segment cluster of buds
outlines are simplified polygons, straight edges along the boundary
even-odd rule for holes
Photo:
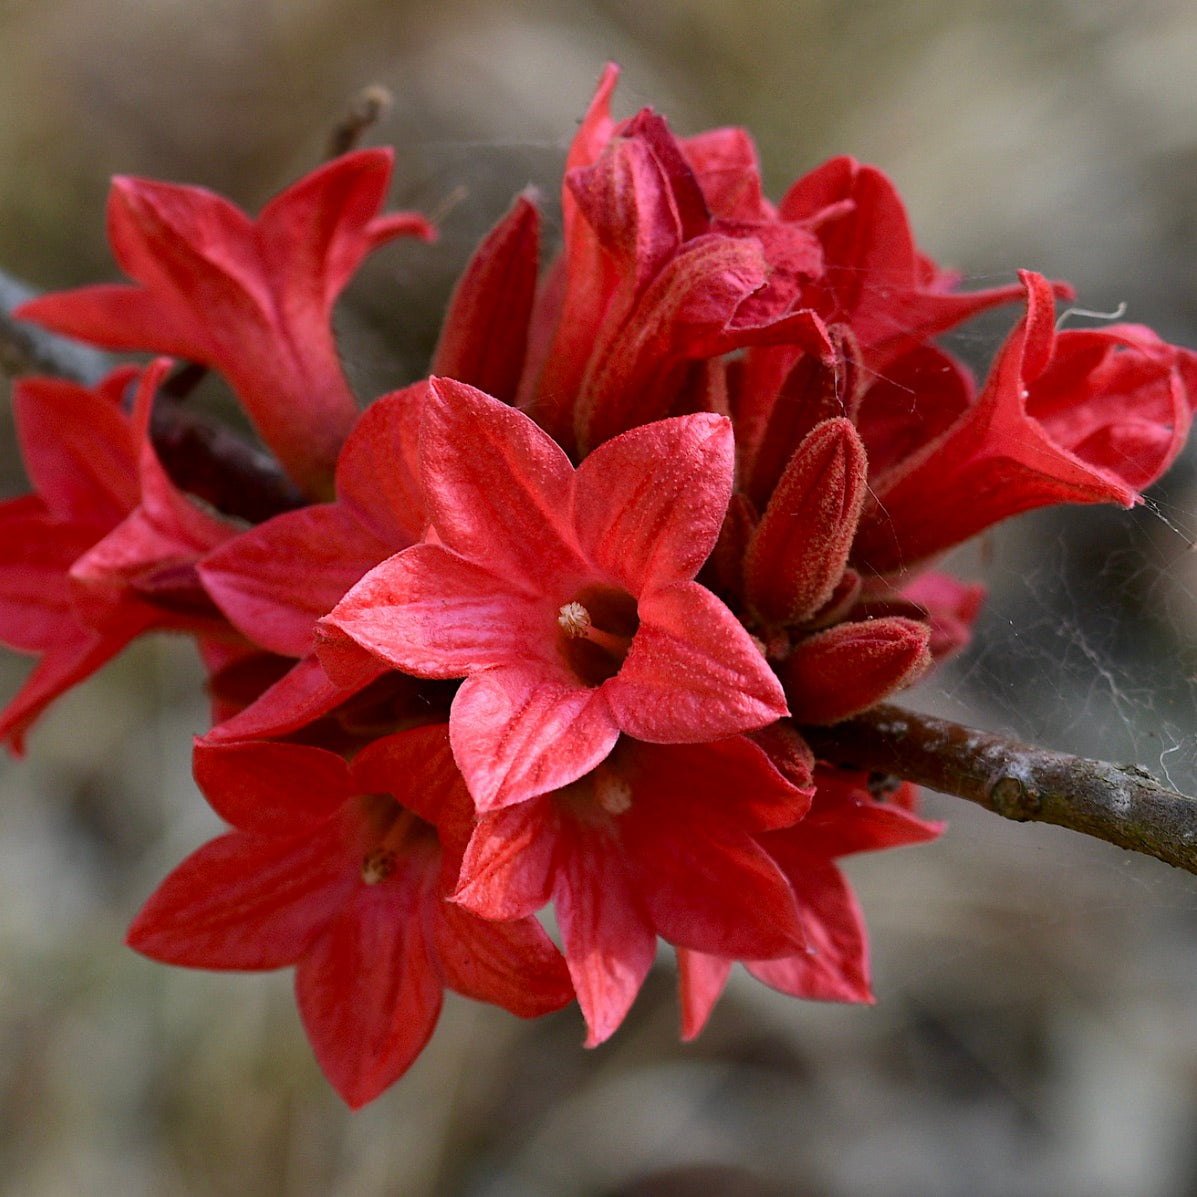
[[[286,189],[254,221],[209,191],[126,178],[115,181],[107,215],[112,250],[131,283],[86,287],[29,301],[19,317],[106,349],[168,355],[117,370],[93,388],[46,377],[19,381],[13,403],[33,494],[0,505],[0,640],[41,660],[0,718],[0,734],[16,752],[40,712],[145,632],[169,629],[195,638],[208,676],[213,726],[194,746],[195,780],[229,830],[181,862],[149,899],[128,932],[133,948],[168,963],[235,971],[295,966],[298,1008],[320,1066],[349,1105],[366,1104],[408,1069],[434,1030],[446,988],[531,1018],[578,1000],[591,1046],[617,1030],[664,941],[677,953],[683,1036],[698,1034],[737,960],[765,984],[800,998],[870,1001],[865,934],[839,856],[933,839],[940,827],[916,817],[914,792],[817,759],[802,733],[865,711],[916,681],[966,641],[983,592],[932,567],[943,551],[1026,509],[1063,502],[1133,504],[1183,447],[1197,394],[1197,357],[1132,324],[1058,333],[1054,305],[1069,289],[1027,271],[1011,286],[968,292],[916,248],[899,195],[879,170],[839,157],[796,181],[776,206],[764,198],[753,144],[741,128],[678,138],[652,109],[618,123],[609,114],[617,71],[608,67],[568,153],[561,202],[563,246],[542,270],[538,205],[522,195],[474,253],[451,300],[427,378],[359,407],[341,370],[330,320],[332,305],[368,252],[394,237],[434,235],[416,213],[380,214],[392,167],[386,150],[351,151]],[[269,491],[239,485],[234,462],[166,454],[151,417],[179,374],[172,358],[220,372],[288,482]],[[935,338],[978,313],[1008,302],[1024,308],[981,385]]]

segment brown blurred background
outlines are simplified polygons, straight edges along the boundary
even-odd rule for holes
[[[886,1197],[1181,1197],[1197,1191],[1197,880],[1061,831],[1002,823],[953,799],[928,796],[927,811],[952,823],[941,844],[848,863],[873,930],[877,1007],[801,1005],[738,976],[700,1041],[682,1048],[667,960],[612,1043],[585,1053],[576,1010],[531,1024],[450,997],[437,1037],[407,1078],[363,1113],[349,1115],[320,1079],[292,1008],[289,976],[213,976],[152,966],[121,946],[123,928],[165,871],[217,828],[189,780],[188,739],[205,715],[188,647],[166,640],[141,645],[59,707],[33,734],[28,761],[0,763],[0,1192],[29,1197],[75,1193],[533,1197]],[[680,132],[739,122],[756,133],[771,194],[830,154],[848,152],[887,168],[904,193],[923,247],[979,283],[1007,279],[1022,265],[1074,281],[1086,308],[1114,310],[1197,345],[1197,9],[1186,0],[916,1],[838,0],[529,0],[504,4],[470,0],[0,0],[0,266],[43,289],[116,277],[102,234],[108,176],[123,172],[212,186],[252,209],[319,159],[329,131],[360,87],[381,82],[397,101],[372,138],[398,148],[394,204],[445,212],[439,246],[392,245],[373,259],[338,310],[346,361],[365,398],[422,373],[446,292],[475,239],[522,186],[538,184],[551,211],[564,150],[605,59],[621,61],[620,114],[652,102]],[[923,707],[1064,749],[1137,762],[1197,793],[1194,477],[1184,462],[1139,512],[1042,513],[990,534],[959,563],[993,588],[974,649],[911,698]],[[1000,320],[954,337],[953,347],[982,365],[1004,330]],[[6,494],[22,489],[4,411]],[[6,655],[0,677],[9,694],[28,666]]]

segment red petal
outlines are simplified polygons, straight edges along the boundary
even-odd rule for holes
[[[759,165],[756,148],[746,129],[735,127],[709,130],[682,140],[681,148],[698,179],[707,203],[713,214],[721,218],[742,221],[758,221],[771,218],[774,214],[762,195]]]
[[[829,864],[808,859],[800,879],[794,878],[808,942],[807,951],[782,959],[747,962],[747,969],[765,984],[795,997],[846,1002],[871,1002],[866,939],[863,918],[853,894],[839,870]]]
[[[426,402],[421,442],[422,479],[432,519],[445,546],[523,586],[581,568],[572,531],[567,522],[574,469],[561,449],[527,417],[469,386],[446,379],[434,379]]]
[[[256,644],[284,656],[301,657],[313,651],[314,622],[330,611],[368,570],[394,552],[396,547],[381,541],[340,504],[326,504],[284,513],[236,537],[206,557],[198,567],[207,591],[234,625]]]
[[[638,739],[659,743],[696,743],[721,738],[764,726],[787,714],[782,687],[744,627],[715,596],[696,583],[682,582],[640,598],[639,608],[640,626],[620,673],[602,685],[619,729]]]
[[[679,995],[682,1012],[682,1039],[688,1042],[696,1038],[705,1025],[713,1008],[724,988],[732,967],[732,961],[678,947],[677,952]]]
[[[342,702],[388,671],[386,666],[361,650],[356,650],[368,660],[369,668],[354,674],[354,685],[340,685],[332,681],[314,654],[302,659],[243,710],[222,722],[208,733],[206,740],[211,743],[287,735],[329,713]]]
[[[521,1017],[533,1018],[560,1008],[573,999],[574,993],[565,962],[537,921],[531,918],[505,922],[489,922],[447,902],[438,908],[434,923],[437,948],[446,986],[468,997],[500,1006]]]
[[[448,377],[473,386],[503,402],[513,404],[523,366],[539,264],[539,211],[527,197],[519,196],[508,213],[479,245],[455,289],[429,373]]]
[[[324,833],[299,839],[251,836],[237,831],[212,841],[190,856],[162,882],[131,925],[126,942],[139,951],[163,962],[201,968],[265,970],[292,964],[303,954],[357,881],[355,863],[348,866],[335,827]]]
[[[102,637],[75,625],[62,628],[61,639],[46,652],[17,694],[0,713],[0,742],[8,741],[16,755],[23,753],[25,732],[54,700],[101,668],[150,625],[151,617],[143,612],[127,612],[120,622],[108,628]]]
[[[321,628],[341,631],[366,650],[399,669],[424,677],[459,678],[481,668],[538,658],[553,651],[558,635],[556,624],[557,608],[538,596],[513,590],[510,582],[440,546],[422,543],[400,553],[370,571],[321,622]],[[323,659],[330,650],[330,642],[322,638],[317,647]],[[533,575],[529,582],[541,581],[541,575]]]
[[[277,836],[297,835],[330,819],[356,791],[344,760],[340,756],[320,748],[294,744],[255,742],[221,744],[199,741],[194,748],[193,765],[194,777],[213,807],[225,821],[249,833]]]
[[[67,575],[72,564],[91,547],[97,532],[94,528],[56,521],[47,514],[39,497],[31,495],[0,504],[0,642],[23,652],[44,652],[56,646],[71,630],[78,631],[78,623],[73,613]]]
[[[424,930],[420,905],[429,899],[423,892],[423,878],[415,877],[401,885],[357,886],[352,904],[343,908],[300,962],[296,975],[296,994],[303,1022],[317,1059],[329,1081],[351,1108],[358,1108],[375,1098],[410,1067],[432,1035],[442,1004],[442,981]]]
[[[497,920],[519,918],[535,913],[551,899],[554,876],[554,852],[559,832],[552,802],[547,795],[481,816],[462,861],[459,883],[452,899],[482,918]]]
[[[339,456],[336,477],[338,498],[354,513],[360,523],[395,552],[422,539],[429,519],[419,478],[418,445],[424,404],[429,388],[425,381],[378,398],[360,415]]]
[[[608,755],[619,735],[605,696],[605,687],[593,689],[548,678],[542,668],[533,665],[495,668],[467,678],[453,701],[450,725],[453,752],[480,813],[516,803],[559,788],[583,776]]]
[[[113,527],[135,507],[140,498],[136,433],[128,417],[111,399],[111,388],[104,386],[91,390],[57,379],[34,378],[18,380],[13,387],[14,414],[20,439],[22,456],[31,481],[51,512],[60,521],[75,521],[101,530]],[[121,389],[137,375],[135,370],[127,369],[110,376],[109,383],[117,383]]]
[[[623,863],[614,844],[602,836],[589,836],[564,854],[554,892],[555,908],[562,935],[566,959],[588,1030],[585,1046],[593,1047],[604,1041],[618,1028],[645,979],[656,955],[656,935],[626,876]]]
[[[637,595],[648,586],[663,587],[673,582],[692,579],[716,543],[730,496],[734,466],[734,446],[731,422],[723,417],[700,413],[640,426],[602,445],[582,462],[576,476],[574,507],[579,543],[593,562]]]

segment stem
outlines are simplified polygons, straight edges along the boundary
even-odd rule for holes
[[[1138,766],[1117,765],[1047,750],[943,720],[883,704],[832,727],[800,729],[819,758],[834,764],[890,774],[972,802],[1011,820],[1049,823],[1083,833],[1197,874],[1197,801],[1163,785]]]
[[[16,307],[38,294],[31,288],[0,271],[0,373],[15,377],[27,374],[41,374],[77,382],[87,386],[95,385],[114,364],[103,352],[48,332],[36,325],[16,320],[10,314]]]

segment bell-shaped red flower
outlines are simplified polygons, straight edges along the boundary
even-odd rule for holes
[[[358,412],[341,368],[330,323],[333,304],[367,253],[396,236],[433,237],[433,227],[417,213],[377,215],[390,183],[391,151],[371,149],[345,155],[309,174],[272,199],[255,222],[226,200],[204,189],[123,177],[114,180],[108,207],[108,236],[119,266],[140,285],[99,285],[40,297],[23,305],[16,314],[67,335],[115,349],[166,353],[215,367],[229,380],[262,438],[296,482],[313,498],[325,497],[339,450]]]
[[[369,1102],[407,1070],[433,1033],[446,987],[529,1018],[559,1008],[573,997],[562,959],[534,918],[489,923],[448,900],[472,821],[472,809],[441,724],[394,734],[366,747],[350,764],[324,749],[292,744],[252,742],[196,749],[195,774],[213,807],[234,828],[193,853],[166,878],[134,920],[127,941],[139,951],[164,962],[209,969],[264,970],[296,965],[296,994],[300,1013],[320,1066],[339,1093],[354,1108]]]
[[[729,956],[787,956],[804,946],[791,889],[754,835],[797,822],[807,811],[812,790],[789,782],[746,737],[735,737],[710,744],[675,746],[641,744],[625,739],[597,770],[565,788],[481,817],[465,854],[455,901],[485,918],[506,919],[532,914],[552,898],[569,968],[589,1030],[588,1047],[604,1041],[621,1022],[655,958],[658,936],[677,946]]]
[[[420,449],[421,477],[436,540],[401,552],[366,575],[322,622],[327,637],[319,652],[335,681],[338,677],[338,646],[345,638],[399,669],[421,677],[466,678],[454,700],[450,724],[455,755],[481,811],[517,802],[575,781],[604,760],[621,732],[649,742],[692,744],[764,726],[786,713],[781,688],[757,647],[731,611],[692,578],[714,545],[730,493],[733,467],[731,426],[723,417],[698,413],[637,428],[600,447],[575,470],[559,447],[526,416],[463,384],[434,379],[426,403]]]
[[[981,394],[944,430],[871,479],[872,501],[863,516],[853,552],[853,562],[882,574],[908,568],[1010,516],[1047,504],[1113,502],[1129,507],[1139,500],[1139,492],[1162,474],[1184,445],[1197,401],[1197,354],[1168,344],[1140,325],[1115,325],[1100,329],[1056,332],[1052,286],[1041,276],[1024,270],[1021,275],[1027,296],[1027,314],[1006,340]]]
[[[40,654],[38,665],[0,717],[0,738],[21,752],[25,731],[54,699],[92,674],[140,634],[155,628],[233,635],[200,584],[194,565],[199,557],[234,534],[234,526],[200,509],[177,490],[162,468],[148,436],[153,394],[171,364],[163,358],[142,372],[131,416],[122,411],[123,396],[138,375],[136,368],[119,369],[93,390],[63,381],[30,378],[16,383],[14,405],[24,460],[37,493],[0,504],[0,641],[20,650]]]

